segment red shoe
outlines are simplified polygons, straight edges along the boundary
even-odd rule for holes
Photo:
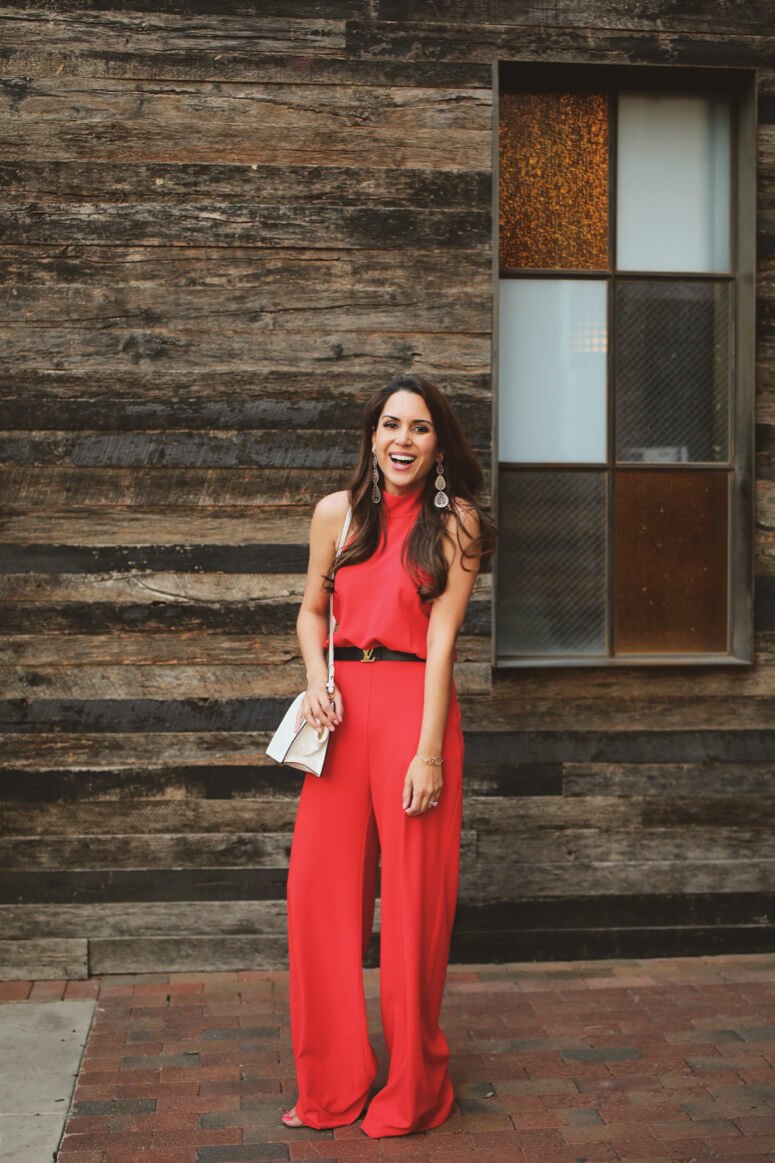
[[[288,1110],[281,1116],[281,1120],[284,1125],[291,1129],[297,1129],[305,1126],[297,1114],[295,1106]]]

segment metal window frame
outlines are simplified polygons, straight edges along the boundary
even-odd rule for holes
[[[523,61],[511,59],[493,63],[492,206],[493,236],[493,331],[492,350],[493,406],[492,421],[493,477],[492,502],[498,521],[500,471],[599,469],[606,472],[607,569],[606,573],[607,651],[605,655],[518,655],[502,653],[498,648],[497,600],[499,557],[497,547],[493,558],[492,665],[495,669],[560,667],[749,666],[754,662],[754,465],[756,226],[757,161],[756,145],[758,73],[756,69],[699,66],[623,65]],[[616,463],[614,442],[615,398],[607,398],[607,464],[501,464],[498,453],[498,398],[500,305],[499,196],[499,134],[501,90],[606,91],[609,96],[609,262],[607,270],[520,270],[520,277],[605,278],[614,289],[618,278],[729,279],[733,288],[733,350],[729,476],[729,570],[728,649],[726,653],[615,654],[612,640],[615,604],[613,568],[615,482],[617,473],[628,468]],[[622,90],[724,93],[731,98],[732,115],[730,224],[731,260],[729,272],[617,272],[615,260],[616,226],[616,95]],[[608,294],[608,390],[614,385],[615,335],[613,316],[615,293]],[[685,470],[726,467],[723,463],[687,465]],[[654,464],[651,471],[675,466]]]

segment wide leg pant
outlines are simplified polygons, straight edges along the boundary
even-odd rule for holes
[[[377,859],[381,850],[381,1015],[390,1061],[387,1084],[371,1101],[362,1129],[372,1137],[407,1134],[439,1125],[450,1115],[454,1097],[447,1069],[448,1049],[439,1021],[457,891],[462,801],[463,747],[459,708],[453,691],[443,744],[444,784],[438,807],[416,817],[405,815],[401,801],[406,770],[417,749],[423,704],[424,664],[380,661],[375,663],[337,662],[337,680],[344,702],[343,721],[331,738],[323,777],[306,776],[296,820],[288,882],[291,1024],[299,1093],[297,1111],[304,1124],[321,1129],[350,1123],[360,1116],[376,1074],[376,1059],[368,1038],[361,960],[371,932]]]

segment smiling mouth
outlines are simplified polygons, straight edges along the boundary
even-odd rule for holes
[[[411,456],[399,454],[389,454],[390,461],[395,465],[399,467],[407,467],[414,463],[415,458]]]

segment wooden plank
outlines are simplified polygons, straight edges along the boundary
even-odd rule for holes
[[[250,342],[263,332],[290,330],[357,332],[364,330],[489,333],[492,309],[487,295],[476,291],[458,293],[453,289],[435,296],[418,287],[408,294],[387,296],[384,292],[360,295],[347,293],[327,307],[324,299],[334,298],[322,292],[319,306],[295,304],[292,295],[274,298],[268,289],[230,292],[214,297],[212,291],[183,293],[145,286],[140,294],[108,295],[68,288],[63,293],[60,289],[9,291],[0,301],[7,323],[15,319],[20,326],[73,327],[80,330],[86,317],[93,320],[92,326],[111,329],[141,326],[151,317],[161,329],[197,324],[205,335],[226,327],[236,343]],[[13,299],[14,307],[6,311],[3,298]]]
[[[727,800],[730,796],[748,798],[748,810],[753,817],[759,809],[754,797],[769,796],[772,789],[772,764],[748,762],[735,764],[715,763],[701,764],[564,764],[562,772],[562,794],[568,796],[645,796],[669,799],[678,795],[683,798],[697,796],[698,802],[715,796]]]
[[[35,871],[17,872],[0,870],[0,904],[59,904],[166,901],[283,900],[286,894],[286,873],[284,869],[265,868],[213,869],[167,869],[162,877],[157,870],[123,870],[119,869]]]
[[[130,803],[120,800],[58,804],[40,803],[5,803],[0,805],[0,833],[4,836],[92,836],[167,836],[185,833],[210,834],[220,838],[227,834],[260,834],[292,830],[296,811],[295,795],[231,799],[135,799]],[[529,797],[502,801],[468,796],[464,804],[464,830],[500,833],[517,829],[600,828],[631,828],[643,823],[643,801],[616,797],[574,797],[535,801]],[[753,826],[767,827],[775,809],[764,799]],[[708,802],[708,819],[715,827],[725,807],[712,800]],[[289,789],[300,790],[303,775],[287,774]]]
[[[88,571],[100,576],[106,571],[127,572],[136,577],[139,570],[149,581],[159,571],[181,570],[183,574],[199,570],[222,574],[226,591],[230,574],[242,576],[252,568],[266,575],[294,573],[298,576],[307,573],[308,549],[305,544],[218,544],[182,545],[166,544],[126,546],[108,545],[88,546],[44,543],[2,543],[1,578],[3,566],[15,575],[28,576],[27,599],[35,601],[34,584],[29,577],[80,575]],[[35,631],[34,620],[26,625],[10,621],[4,627],[10,631],[16,624],[20,630]],[[147,589],[139,577],[138,590]],[[145,601],[146,594],[138,593],[139,602]],[[160,590],[155,601],[164,598],[164,592]],[[80,629],[87,631],[86,622]]]
[[[674,65],[720,65],[743,67],[772,67],[775,62],[775,50],[767,34],[747,35],[738,28],[728,35],[658,31],[651,26],[646,33],[636,29],[602,29],[592,20],[587,27],[571,28],[566,25],[553,29],[551,37],[545,34],[543,10],[540,22],[532,27],[516,28],[503,24],[478,24],[426,21],[421,24],[366,20],[352,20],[347,23],[347,55],[354,59],[377,60],[401,59],[421,62],[427,60],[486,62],[513,57],[522,60],[585,63],[657,64],[667,61]]]
[[[108,698],[113,700],[164,699],[250,699],[259,690],[263,696],[291,700],[305,684],[305,668],[297,651],[283,666],[264,661],[258,655],[253,664],[205,665],[184,665],[180,661],[161,665],[125,665],[41,668],[35,675],[35,699],[64,699],[70,703]],[[12,700],[30,697],[30,671],[23,667],[9,667],[3,673],[3,695]],[[465,665],[461,670],[461,681],[466,671]]]
[[[89,976],[87,941],[82,938],[64,939],[47,937],[28,940],[17,940],[0,939],[0,980],[70,979],[81,980]]]
[[[548,29],[564,29],[577,26],[596,30],[641,30],[651,32],[655,30],[718,33],[724,31],[737,34],[744,30],[759,34],[770,23],[771,10],[766,0],[756,0],[743,10],[734,0],[723,0],[711,10],[690,2],[672,3],[667,0],[585,0],[581,4],[574,0],[561,0],[548,10],[541,5],[532,3],[516,4],[508,0],[435,0],[432,16],[467,26],[495,25],[519,27],[541,25]],[[378,0],[376,20],[407,25],[423,24],[428,18],[428,5],[422,0]],[[367,15],[350,17],[367,22]]]
[[[224,603],[202,603],[168,600],[160,593],[153,603],[67,602],[52,604],[29,602],[8,602],[2,611],[5,633],[47,634],[67,632],[91,635],[119,632],[151,633],[166,630],[245,635],[256,635],[293,632],[300,604],[297,599],[284,602],[276,600]],[[470,604],[463,625],[464,634],[485,636],[489,633],[490,611],[487,601]]]
[[[238,636],[204,632],[195,636],[170,630],[162,634],[58,635],[0,635],[0,666],[71,668],[85,666],[198,664],[214,666],[242,665],[282,666],[299,660],[299,649],[294,633]],[[472,662],[489,665],[489,644],[486,639],[465,636],[457,640],[458,664]]]
[[[174,18],[174,27],[179,27],[181,20],[191,20],[192,40],[196,40],[200,30],[225,17],[227,27],[235,27],[235,17],[245,29],[252,27],[253,20],[272,18],[273,24],[289,14],[286,0],[219,0],[186,0],[185,7],[177,0],[57,0],[56,13],[60,20],[80,19],[93,20],[95,14],[101,14],[105,28],[114,27],[108,16],[119,21],[118,27],[124,31],[144,30],[147,13],[166,22]],[[294,0],[293,21],[340,21],[366,15],[372,10],[370,0]],[[6,10],[32,16],[42,8],[40,0],[15,0]]]
[[[284,0],[260,0],[260,4],[243,0],[186,0],[184,13],[178,0],[63,0],[57,0],[56,18],[61,28],[71,21],[95,21],[95,14],[100,14],[103,29],[117,28],[126,32],[143,31],[146,14],[167,21],[175,17],[175,27],[182,20],[189,21],[194,42],[201,27],[206,27],[218,18],[226,18],[226,27],[235,27],[235,17],[246,28],[257,18],[263,21],[270,17],[272,26],[282,17],[287,17],[288,9]],[[368,15],[371,9],[370,0],[294,0],[293,20],[305,22],[343,20]],[[6,15],[11,13],[18,18],[40,19],[43,15],[51,21],[51,10],[37,0],[15,0],[0,11]]]
[[[464,831],[480,833],[480,842],[486,849],[489,840],[502,845],[509,836],[545,833],[554,844],[559,831],[569,830],[580,837],[599,832],[609,834],[611,843],[643,842],[651,830],[668,837],[673,832],[682,839],[686,828],[767,832],[775,821],[775,798],[760,797],[753,817],[750,803],[732,797],[695,800],[674,796],[666,800],[632,796],[514,797],[493,798],[467,795],[464,801]],[[119,801],[79,802],[68,804],[0,804],[0,834],[9,836],[70,837],[107,835],[166,836],[183,833],[211,833],[220,839],[227,833],[248,834],[290,830],[293,826],[296,804],[289,797],[231,800],[192,800],[135,799],[131,804]]]
[[[174,208],[163,203],[112,202],[47,204],[44,217],[37,208],[0,202],[0,228],[7,243],[41,245],[88,244],[110,237],[116,244],[152,247],[184,244],[188,247],[207,246],[278,247],[309,246],[314,239],[321,248],[404,249],[408,246],[467,250],[478,246],[487,247],[492,239],[490,209],[474,206],[461,210],[388,207],[309,207],[251,201],[242,203],[227,199],[192,202]],[[329,326],[341,327],[346,320],[345,312],[329,313]],[[283,318],[264,306],[264,320],[268,326]],[[189,304],[183,304],[185,318],[192,313],[197,296],[188,295]],[[148,142],[136,148],[151,150],[160,133],[157,127]],[[366,303],[353,321],[369,319]],[[471,159],[470,170],[483,163],[482,156]],[[0,133],[7,133],[0,117]],[[386,323],[391,316],[384,311]]]
[[[221,602],[300,601],[304,586],[304,576],[298,572],[290,573],[159,572],[145,571],[141,574],[134,572],[116,573],[112,572],[76,574],[66,572],[32,577],[26,573],[0,573],[0,601],[89,602],[109,600],[116,603],[127,602],[134,604],[151,603],[160,600],[206,602]],[[293,641],[286,636],[282,639],[284,649]],[[237,649],[232,642],[227,649]],[[255,661],[257,657],[255,651],[250,657]],[[170,657],[185,658],[179,653]],[[196,643],[190,643],[191,649],[196,649]],[[67,660],[60,657],[60,662],[66,664]]]
[[[30,24],[13,46],[4,46],[0,75],[7,79],[17,100],[23,100],[27,77],[69,76],[77,78],[211,82],[222,84],[260,80],[263,84],[294,85],[302,73],[306,83],[319,85],[420,87],[445,89],[474,88],[492,91],[492,70],[488,63],[432,61],[419,62],[354,60],[339,57],[262,52],[238,49],[216,54],[192,45],[178,52],[160,51],[159,38],[150,38],[142,44],[123,36],[120,43],[93,44],[72,52],[59,24],[52,26],[47,13],[29,13]]]
[[[380,366],[353,375],[344,365],[327,369],[325,377],[313,368],[269,367],[259,374],[239,366],[196,368],[179,371],[175,366],[162,363],[153,368],[153,376],[134,363],[115,367],[102,377],[94,377],[80,367],[24,369],[0,366],[0,392],[5,399],[27,396],[40,402],[40,410],[92,401],[94,429],[102,425],[97,413],[107,409],[107,428],[131,428],[127,411],[136,404],[138,429],[177,427],[204,429],[275,428],[297,422],[300,428],[359,428],[363,404],[375,389],[387,383],[396,368]],[[472,374],[448,366],[439,381],[456,407],[476,410],[492,405],[490,368]],[[160,248],[155,254],[160,265],[176,248]],[[83,424],[63,423],[52,427],[83,428]],[[35,426],[46,427],[46,420],[39,415]],[[118,271],[116,281],[132,282]],[[16,422],[12,427],[30,427]]]
[[[199,665],[189,665],[180,660],[162,665],[133,665],[127,661],[118,665],[56,666],[49,670],[38,669],[33,678],[36,699],[66,700],[70,703],[80,700],[210,699],[227,700],[252,698],[260,690],[262,698],[277,698],[291,701],[306,684],[304,664],[297,649],[281,666],[274,660],[263,659],[259,652],[252,663],[220,665],[212,662]],[[456,686],[459,694],[487,694],[491,684],[491,669],[489,663],[458,662],[455,673]],[[31,677],[28,667],[9,667],[3,675],[2,688],[4,697],[11,700],[29,698]]]
[[[250,371],[257,380],[274,369],[294,370],[324,378],[329,368],[348,368],[356,379],[371,376],[376,384],[384,383],[386,367],[397,372],[411,369],[442,381],[448,372],[482,375],[490,370],[491,348],[489,335],[401,332],[397,334],[365,331],[346,334],[306,331],[261,334],[261,343],[235,344],[227,332],[201,335],[196,327],[157,328],[150,326],[101,330],[54,328],[35,331],[36,344],[32,347],[29,334],[18,328],[0,327],[0,336],[6,360],[22,371],[52,369],[65,372],[74,370],[106,380],[122,375],[125,368],[143,369],[146,375],[166,360],[173,362],[178,383],[189,371],[198,372],[208,364],[230,365],[237,372]]]
[[[48,768],[0,768],[0,801],[7,803],[73,803],[77,801],[126,801],[157,799],[178,800],[201,799],[211,800],[285,798],[297,799],[302,779],[290,774],[289,770],[268,760],[264,763],[228,764],[210,763],[205,766],[183,765],[155,768],[140,765],[116,766],[104,769],[75,767],[61,770]]]
[[[115,903],[1,905],[0,910],[0,929],[7,940],[46,937],[82,937],[86,934],[103,938],[166,936],[217,933],[227,936],[261,934],[285,936],[287,923],[286,904],[284,900],[262,901],[192,901],[123,903],[119,908]]]
[[[641,894],[646,884],[655,894],[688,893],[769,892],[775,880],[775,863],[756,858],[731,861],[683,860],[618,862],[614,864],[603,861],[562,863],[506,862],[502,852],[478,864],[473,872],[461,879],[459,900],[465,904],[485,904],[495,899],[506,900],[531,896],[539,898],[560,895],[581,898],[619,894]]]
[[[641,861],[612,864],[608,862],[539,863],[504,860],[504,852],[492,853],[487,861],[468,862],[461,875],[460,896],[461,904],[486,904],[496,900],[566,897],[579,899],[616,894],[642,894],[646,884],[656,894],[751,892],[771,893],[775,863],[755,858],[730,861]],[[18,905],[166,901],[197,901],[282,900],[285,896],[285,870],[244,868],[166,869],[162,877],[157,870],[70,870],[13,872],[0,870],[0,903]]]
[[[348,485],[350,474],[339,468],[308,469],[276,467],[268,469],[246,467],[235,473],[232,469],[166,468],[146,468],[141,474],[131,469],[36,465],[7,467],[0,476],[0,503],[9,506],[60,507],[63,497],[77,498],[79,506],[140,506],[153,508],[214,506],[227,508],[234,505],[262,507],[282,504],[307,505],[311,516],[314,500]],[[485,487],[481,496],[484,503],[488,501],[489,479],[485,473]],[[8,568],[4,559],[0,564],[0,572]],[[100,407],[97,402],[91,402],[90,408]]]
[[[27,161],[0,162],[0,188],[6,198],[22,200],[34,192],[37,201],[57,205],[69,201],[90,203],[113,202],[165,205],[178,217],[186,203],[196,215],[205,189],[208,200],[294,206],[298,214],[313,206],[400,208],[415,210],[422,207],[451,210],[490,209],[491,179],[488,167],[480,171],[356,166],[269,165],[254,161],[247,165],[149,163],[142,161],[133,163],[35,158]],[[20,261],[13,272],[22,284],[33,284],[47,267],[51,277],[72,283],[79,264],[70,253],[65,263],[55,261],[42,250],[32,250],[27,270]],[[277,252],[273,259],[291,271],[315,257],[316,271],[325,276],[327,265],[315,239],[308,239],[308,248],[297,253]],[[208,260],[215,268],[206,281],[216,280],[232,286],[225,277],[229,262],[234,262],[236,286],[246,257],[237,250],[223,256],[208,246]],[[85,253],[79,259],[92,267],[99,285],[110,286],[109,267],[118,260],[112,255],[98,256]],[[263,277],[279,279],[278,274],[262,256],[254,256]],[[375,252],[374,263],[397,268],[399,256]],[[4,240],[0,256],[12,258],[15,248]],[[149,268],[137,249],[131,249],[140,270]],[[339,262],[358,261],[358,257],[341,252]],[[413,256],[412,266],[423,267],[422,253]],[[167,258],[161,271],[173,269],[173,259]],[[361,275],[368,280],[368,269],[364,264]],[[443,264],[445,252],[438,253],[437,261]],[[454,278],[454,265],[450,263],[450,273]]]
[[[268,735],[249,731],[236,733],[212,728],[203,731],[159,733],[77,732],[40,731],[33,734],[0,735],[0,754],[3,766],[27,770],[45,767],[52,770],[89,769],[114,769],[118,765],[129,767],[141,765],[150,771],[172,764],[184,764],[193,766],[262,764],[266,761],[265,751]],[[291,770],[288,778],[292,781],[297,778]],[[297,781],[300,788],[301,774]]]
[[[765,919],[773,910],[773,893],[727,893],[713,894],[639,894],[598,896],[583,900],[576,897],[545,897],[493,902],[481,905],[461,904],[457,910],[455,928],[457,932],[494,935],[503,930],[555,931],[598,930],[608,925],[617,928],[685,927],[768,924]],[[287,922],[285,900],[270,901],[162,902],[82,904],[0,905],[0,927],[7,938],[28,939],[41,936],[72,937],[86,933],[103,938],[191,935],[211,933],[217,928],[228,936],[259,934],[284,936]],[[379,931],[380,900],[376,900],[374,928]]]
[[[128,162],[203,162],[276,165],[325,165],[486,170],[490,164],[492,95],[479,88],[464,90],[318,85],[299,79],[292,85],[168,81],[105,79],[94,81],[86,77],[49,76],[39,82],[35,77],[7,98],[5,111],[0,107],[0,127],[8,159],[49,160],[75,158]],[[248,202],[238,213],[254,221]],[[271,218],[278,208],[269,205],[263,211]]]
[[[292,631],[282,635],[230,635],[202,633],[195,636],[171,631],[161,634],[62,635],[58,634],[0,636],[0,665],[42,668],[83,667],[126,664],[140,666],[150,666],[198,663],[224,666],[257,664],[278,666],[299,660],[299,648]],[[476,650],[486,652],[486,643],[479,642]]]
[[[0,805],[1,834],[5,837],[16,835],[56,835],[75,838],[87,835],[93,839],[102,836],[113,837],[118,831],[124,836],[166,836],[185,833],[209,834],[219,838],[226,834],[249,835],[271,831],[291,833],[296,815],[296,798],[291,796],[241,800],[135,800],[130,803],[118,801],[89,802],[83,801],[72,804],[6,804]],[[303,776],[292,783],[299,791]]]
[[[84,467],[163,466],[177,468],[184,466],[233,468],[254,465],[262,467],[339,468],[346,479],[350,476],[357,453],[358,433],[339,430],[306,430],[281,432],[272,430],[228,433],[171,432],[159,433],[78,433],[18,432],[0,434],[0,462],[38,465],[68,463]],[[472,432],[472,441],[485,439],[483,433]]]
[[[48,36],[60,47],[74,53],[102,48],[129,49],[154,43],[163,52],[181,52],[198,48],[216,56],[241,48],[266,53],[290,52],[300,56],[308,54],[316,57],[341,54],[344,37],[344,16],[353,14],[341,3],[335,2],[322,10],[337,12],[336,16],[327,19],[319,9],[313,15],[300,19],[279,13],[276,3],[270,13],[230,14],[203,13],[189,16],[178,9],[167,14],[154,9],[119,11],[114,6],[103,12],[72,6],[67,14],[46,8],[41,12],[24,3],[5,6],[0,11],[4,24],[4,37],[9,45],[23,45],[29,36]]]
[[[730,729],[674,730],[646,728],[637,731],[620,730],[514,731],[470,731],[466,736],[466,762],[508,762],[515,755],[521,762],[616,762],[620,763],[737,762],[771,762],[775,757],[775,732],[771,729]]]
[[[63,837],[53,835],[44,839],[0,838],[0,868],[20,874],[31,871],[82,870],[154,869],[162,871],[173,867],[187,869],[213,868],[287,869],[290,851],[291,833],[275,834],[269,832],[220,835],[189,833],[182,835],[125,836],[118,831],[113,836]]]
[[[461,933],[452,937],[451,959],[460,963],[554,961],[606,959],[678,958],[736,954],[769,953],[772,948],[775,927],[755,923],[751,925],[736,924],[688,927],[655,926],[624,929],[607,926],[603,928],[553,931],[520,929],[493,934]]]
[[[496,901],[480,905],[459,905],[455,922],[467,931],[490,932],[518,927],[534,930],[545,929],[552,930],[599,929],[608,924],[617,928],[651,927],[663,924],[677,927],[769,923],[767,916],[773,909],[773,893],[658,894],[645,891],[639,894],[609,895],[580,900],[576,897],[530,898],[508,901]]]
[[[154,603],[130,603],[66,602],[59,604],[28,602],[6,603],[2,612],[5,633],[63,634],[84,634],[93,636],[116,632],[144,634],[170,630],[180,632],[234,634],[291,633],[298,613],[298,599],[284,603],[275,601],[213,604],[163,600],[161,593]]]
[[[164,509],[146,511],[107,506],[82,510],[76,505],[40,512],[17,507],[3,518],[3,541],[51,545],[66,544],[74,546],[149,546],[158,562],[160,548],[184,545],[228,546],[269,544],[307,546],[311,506],[310,502],[299,506],[264,506],[259,509],[246,505],[218,511],[217,507],[173,510],[169,512]],[[246,561],[238,572],[245,572]],[[159,564],[150,568],[166,568]]]
[[[775,758],[775,732],[768,728],[667,731],[655,733],[647,728],[637,731],[515,732],[506,734],[488,730],[481,711],[491,700],[461,699],[466,747],[466,764],[509,763],[518,755],[520,763],[597,762],[627,763],[684,762],[772,763]],[[100,724],[81,725],[75,733],[63,723],[56,729],[0,734],[2,765],[7,768],[64,770],[80,768],[110,770],[141,765],[152,771],[175,764],[193,766],[262,764],[267,762],[264,751],[269,734],[256,730],[224,730],[222,721],[210,721],[204,729],[153,731],[149,725],[145,731],[115,730],[119,723],[112,720],[113,730],[99,730]],[[170,708],[170,718],[175,719],[175,707]],[[289,771],[290,781],[297,777]]]
[[[527,863],[552,863],[566,868],[608,864],[615,879],[619,866],[658,863],[716,862],[733,866],[740,861],[761,861],[763,867],[775,868],[775,839],[770,828],[757,828],[755,819],[751,827],[725,827],[690,823],[682,827],[618,830],[592,826],[551,828],[523,822],[515,823],[508,837],[477,830],[471,842],[476,844],[476,858],[468,861],[469,873],[475,866],[478,878],[487,874],[495,862],[502,865],[500,884],[509,870]],[[92,836],[0,837],[0,869],[19,873],[59,870],[184,869],[288,869],[291,833],[254,832],[155,834],[125,834],[115,812],[112,835]]]
[[[349,475],[340,468],[309,469],[245,467],[237,473],[231,469],[190,467],[177,469],[147,467],[139,474],[134,469],[36,465],[6,467],[0,477],[0,503],[10,506],[25,505],[60,507],[63,497],[75,498],[80,506],[146,506],[154,508],[205,506],[223,507],[251,505],[258,507],[287,503],[309,506],[311,514],[313,499],[342,488]],[[102,410],[99,401],[79,402],[70,413],[74,420],[79,412]],[[32,406],[27,402],[25,412]],[[7,568],[2,561],[0,569]]]
[[[91,972],[97,974],[163,972],[196,972],[262,969],[281,969],[287,967],[287,937],[262,934],[250,936],[232,936],[220,935],[175,937],[92,938],[89,942],[89,956]]]

